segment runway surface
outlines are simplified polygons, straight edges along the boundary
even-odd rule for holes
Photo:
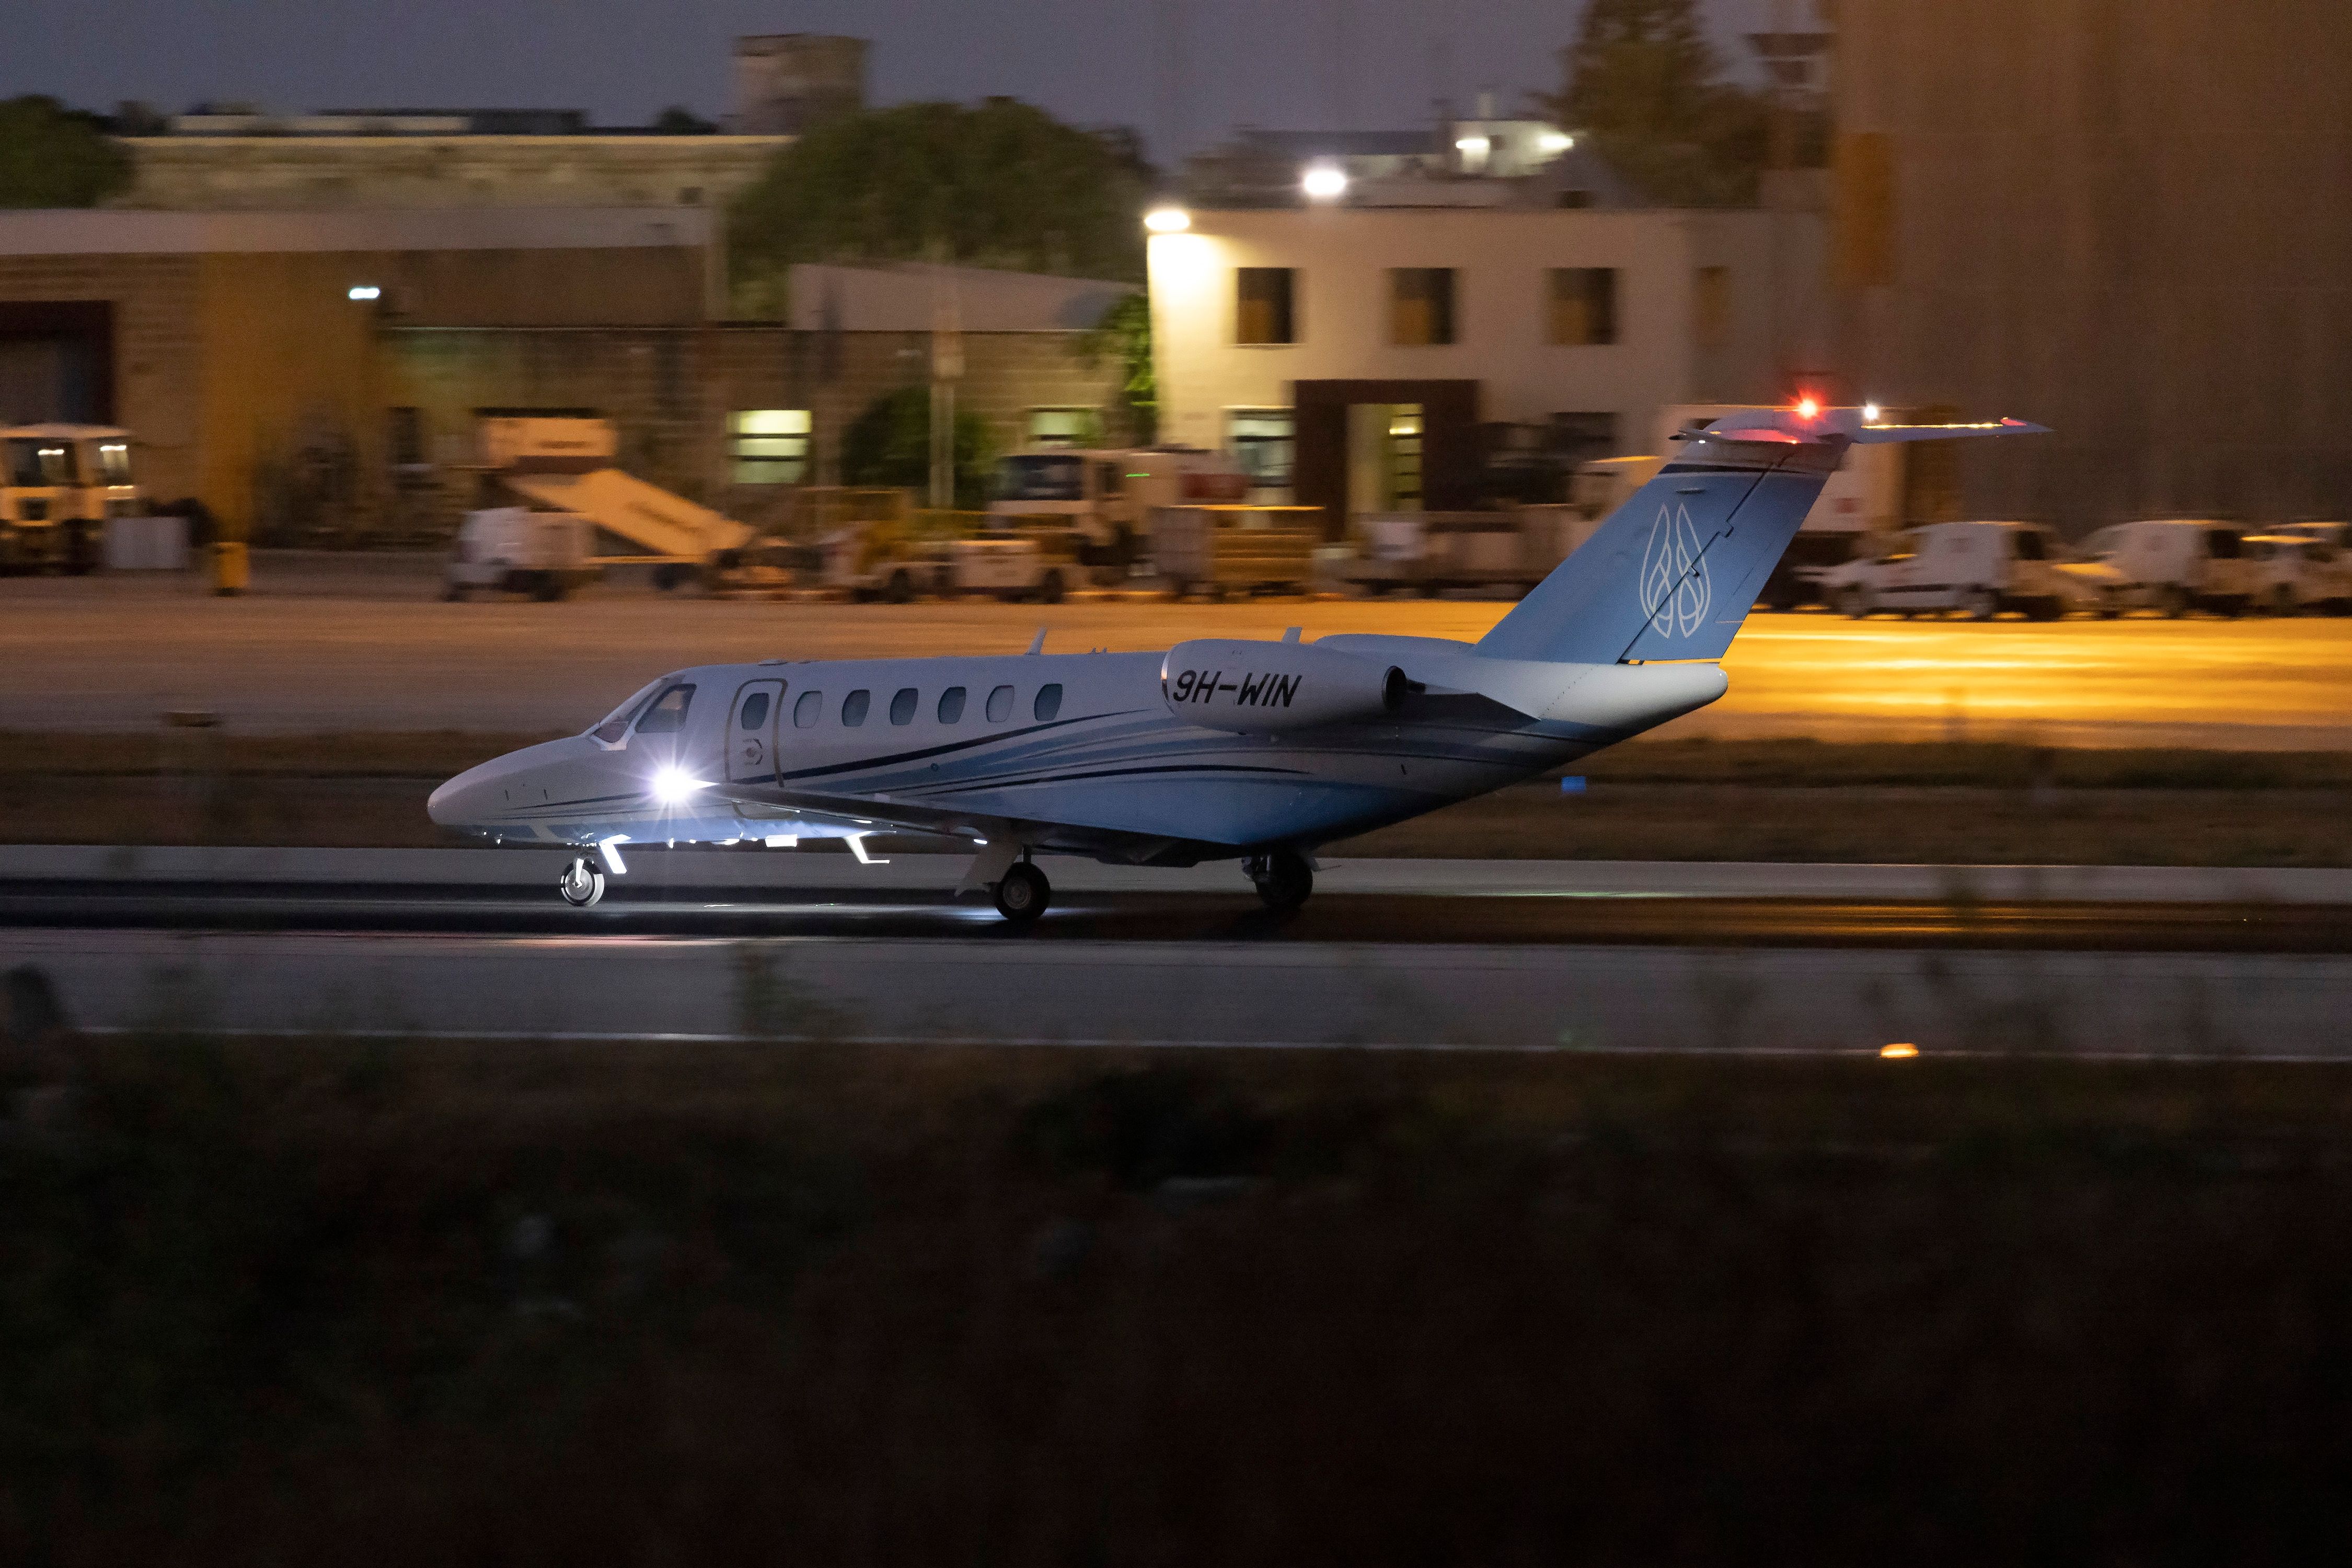
[[[0,849],[0,952],[50,974],[77,1025],[338,1033],[1101,1042],[1239,1046],[1849,1051],[1903,1042],[1923,1049],[2168,1056],[2352,1054],[2352,908],[2341,874],[2083,868],[1821,867],[1369,861],[1332,867],[1327,890],[1290,915],[1265,911],[1226,866],[1171,874],[1069,864],[1046,919],[1027,931],[1003,924],[982,898],[950,896],[957,861],[935,856],[865,868],[835,856],[643,855],[631,880],[591,911],[567,910],[532,876],[561,858],[547,852]]]
[[[689,663],[761,658],[1017,651],[1044,625],[1053,651],[1157,648],[1188,637],[1380,632],[1475,639],[1510,607],[1495,601],[1267,601],[1219,605],[1120,599],[1045,606],[925,603],[900,606],[716,600],[597,589],[566,604],[438,604],[418,569],[275,576],[265,563],[255,596],[215,600],[178,581],[0,579],[0,730],[147,729],[168,709],[206,708],[242,731],[455,730],[507,733],[583,728],[652,675]],[[1848,620],[1809,613],[1752,616],[1727,658],[1730,694],[1665,732],[1730,737],[1801,734],[1844,740],[2032,738],[2053,744],[2320,748],[2352,747],[2352,620],[2071,619],[2060,623]]]

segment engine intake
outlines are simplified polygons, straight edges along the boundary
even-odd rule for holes
[[[1162,700],[1174,716],[1204,727],[1241,733],[1276,733],[1337,723],[1374,721],[1399,710],[1410,684],[1401,668],[1347,653],[1301,644],[1203,638],[1177,645],[1164,658],[1161,674]]]

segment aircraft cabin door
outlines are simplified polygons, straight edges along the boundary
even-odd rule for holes
[[[729,723],[726,745],[728,779],[731,782],[757,782],[772,778],[775,773],[775,739],[786,683],[781,680],[761,680],[746,683],[737,693]]]

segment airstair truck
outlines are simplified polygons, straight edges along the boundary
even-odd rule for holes
[[[479,426],[483,466],[503,489],[532,509],[585,519],[602,534],[629,549],[588,557],[590,565],[651,564],[656,586],[667,588],[714,576],[755,536],[752,528],[629,474],[617,466],[618,436],[611,422],[599,417],[486,416]]]

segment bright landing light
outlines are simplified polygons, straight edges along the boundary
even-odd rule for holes
[[[1160,234],[1180,233],[1190,228],[1191,221],[1188,212],[1180,207],[1169,205],[1155,208],[1147,213],[1143,220],[1145,227],[1151,233]]]
[[[677,767],[667,766],[656,772],[652,781],[652,793],[662,805],[677,805],[706,786]]]
[[[1865,424],[1876,424],[1881,416],[1881,410],[1874,402],[1864,404],[1862,411],[1863,419]]]

